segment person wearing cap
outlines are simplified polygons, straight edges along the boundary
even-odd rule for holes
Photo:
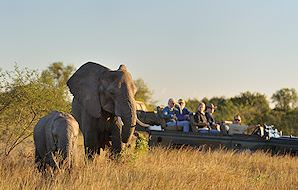
[[[220,131],[220,125],[216,123],[214,119],[213,114],[216,108],[216,106],[213,106],[215,105],[211,103],[207,105],[206,108],[205,114],[210,127],[213,129],[215,129],[219,131]]]
[[[185,100],[184,101],[181,97],[178,101],[178,106],[179,114],[178,112],[177,117],[178,121],[189,121],[189,115],[192,113],[184,106],[186,105]]]
[[[188,131],[189,133],[189,122],[187,121],[178,121],[177,115],[180,113],[178,109],[175,106],[175,100],[172,98],[171,97],[168,101],[168,106],[165,107],[162,111],[162,116],[166,121],[166,127],[181,126],[183,128],[183,132],[187,133]]]

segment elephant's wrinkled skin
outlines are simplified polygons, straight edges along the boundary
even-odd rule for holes
[[[84,138],[85,153],[89,158],[93,157],[95,153],[100,154],[100,148],[104,148],[108,144],[111,139],[112,142],[112,153],[118,154],[122,148],[122,143],[127,143],[130,139],[134,131],[137,120],[136,111],[136,106],[134,96],[136,92],[136,88],[130,73],[129,73],[124,65],[121,65],[118,70],[111,70],[97,63],[88,62],[81,66],[71,77],[68,81],[67,84],[74,97],[72,104],[72,111],[74,116],[79,123],[80,129],[83,134]]]
[[[67,167],[70,168],[74,162],[76,158],[77,146],[77,141],[79,130],[79,126],[77,122],[73,116],[69,114],[56,111],[54,111],[49,114],[41,118],[36,125],[34,129],[34,133],[35,155],[35,161],[39,170],[44,170],[46,165],[48,165],[55,169],[60,167],[63,162],[67,162]],[[55,156],[60,155],[60,160]]]

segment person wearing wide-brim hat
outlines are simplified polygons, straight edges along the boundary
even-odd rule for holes
[[[216,123],[214,118],[213,115],[214,112],[217,107],[215,106],[213,105],[215,104],[209,103],[211,104],[207,104],[205,114],[210,127],[219,131],[220,131],[220,125]]]

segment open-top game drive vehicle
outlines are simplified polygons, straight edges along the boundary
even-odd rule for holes
[[[262,137],[259,133],[256,133],[251,135],[241,134],[227,135],[229,134],[194,133],[192,132],[188,133],[184,133],[180,131],[171,131],[151,129],[148,129],[149,135],[149,145],[152,146],[186,146],[184,145],[195,147],[205,146],[213,148],[221,148],[221,147],[239,150],[247,150],[254,151],[259,150],[270,151],[273,153],[289,153],[298,154],[298,138],[290,136],[270,136],[270,132],[266,132]],[[265,130],[271,130],[270,126],[266,126]]]
[[[247,150],[254,151],[258,150],[269,151],[275,154],[281,153],[285,153],[298,154],[298,137],[288,136],[282,136],[280,132],[272,126],[263,125],[258,127],[256,130],[249,134],[230,134],[226,132],[214,133],[211,131],[204,131],[196,133],[192,132],[187,133],[183,133],[180,127],[178,126],[170,129],[165,126],[165,122],[161,116],[161,109],[158,107],[156,112],[150,111],[138,110],[138,116],[140,120],[150,125],[151,126],[145,129],[143,128],[137,127],[137,130],[146,131],[149,133],[149,146],[185,146],[198,147],[202,146],[214,148],[225,148],[237,150]]]

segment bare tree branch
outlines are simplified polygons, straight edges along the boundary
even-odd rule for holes
[[[8,141],[5,148],[5,155],[8,156],[12,150],[26,139],[32,135],[34,133],[32,132],[24,137],[23,136],[25,135],[28,128],[31,127],[32,124],[36,116],[36,113],[32,110],[34,115],[33,116],[33,117],[29,124],[24,128],[23,128],[22,132],[18,136],[9,148],[8,147]]]

